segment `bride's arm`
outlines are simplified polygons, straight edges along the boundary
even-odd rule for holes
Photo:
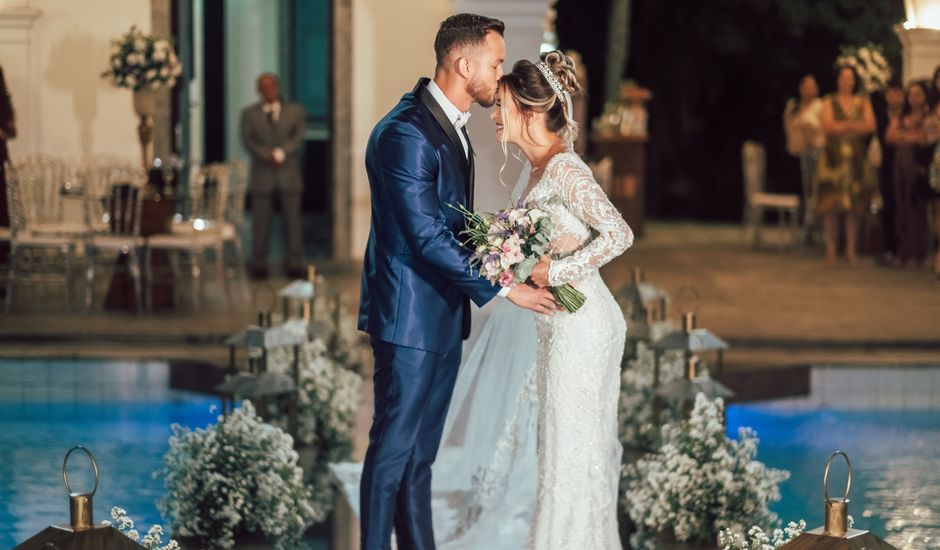
[[[553,174],[558,185],[558,193],[565,201],[567,209],[599,234],[587,245],[568,257],[550,262],[548,273],[548,284],[553,287],[576,281],[584,277],[589,270],[599,268],[621,254],[633,244],[634,233],[608,198],[585,165],[565,159],[553,166],[558,175]]]

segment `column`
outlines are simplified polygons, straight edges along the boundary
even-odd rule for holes
[[[906,21],[897,30],[903,49],[902,54],[903,66],[902,75],[904,83],[921,78],[931,79],[936,66],[940,66],[940,21],[940,0],[905,0]]]
[[[479,210],[493,211],[507,206],[509,196],[521,170],[521,164],[510,155],[507,160],[504,156],[500,144],[496,141],[494,124],[489,118],[490,110],[474,105],[468,127],[476,154],[475,207]],[[550,0],[516,0],[511,2],[494,0],[454,0],[454,12],[476,13],[499,19],[505,23],[506,59],[503,70],[509,72],[515,62],[521,59],[537,60],[543,33],[543,25],[548,9],[554,2]],[[500,183],[499,172],[505,161],[506,165],[502,178],[505,185]]]
[[[19,158],[39,151],[39,124],[37,90],[39,86],[39,61],[35,46],[36,38],[32,27],[42,12],[38,8],[27,5],[14,6],[4,5],[0,7],[0,57],[3,61],[4,78],[11,95],[16,115],[18,137],[9,142],[12,158]]]

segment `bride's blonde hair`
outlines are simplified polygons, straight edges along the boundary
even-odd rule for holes
[[[516,124],[517,120],[510,120],[508,102],[512,100],[523,120],[528,112],[546,113],[546,128],[568,143],[573,143],[577,138],[579,130],[571,112],[571,96],[580,93],[581,87],[577,78],[575,62],[561,51],[557,50],[541,54],[538,64],[527,60],[520,60],[514,64],[512,71],[502,76],[498,83],[498,92],[501,102],[499,106],[504,127]],[[509,155],[507,137],[509,132],[504,131],[501,141],[504,157],[504,163],[500,170],[500,182]],[[528,135],[528,127],[523,125],[523,132]]]

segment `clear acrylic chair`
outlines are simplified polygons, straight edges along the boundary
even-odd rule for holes
[[[154,279],[153,252],[164,251],[168,253],[175,283],[174,289],[179,290],[182,273],[181,264],[184,259],[188,260],[192,282],[193,308],[198,311],[202,308],[204,295],[203,274],[204,259],[210,251],[214,257],[216,271],[223,284],[226,300],[231,304],[231,294],[224,267],[224,237],[225,215],[231,178],[230,168],[223,164],[211,164],[204,166],[194,166],[191,171],[185,199],[179,221],[172,224],[170,233],[153,235],[146,238],[144,265],[146,283],[145,302],[148,312],[152,309],[150,288]]]
[[[87,214],[90,226],[95,228],[87,233],[85,241],[85,274],[86,278],[85,307],[89,313],[93,308],[96,284],[97,264],[100,256],[107,253],[116,257],[113,265],[121,266],[120,257],[126,256],[126,268],[133,281],[135,306],[138,314],[143,311],[142,276],[142,262],[144,239],[140,235],[143,189],[146,175],[141,168],[124,173],[123,182],[115,182],[104,192],[97,186],[86,188]],[[104,179],[121,178],[112,168],[103,168],[111,173],[95,177],[99,182]]]
[[[71,302],[72,269],[82,232],[63,224],[59,186],[63,182],[57,178],[64,173],[59,161],[32,158],[16,164],[7,164],[7,188],[10,217],[10,259],[5,306],[5,311],[9,311],[13,304],[15,288],[21,285],[38,285],[55,283],[63,288],[65,309],[69,309]]]

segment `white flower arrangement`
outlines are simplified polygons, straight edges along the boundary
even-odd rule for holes
[[[760,526],[751,526],[746,535],[729,529],[724,529],[718,533],[718,542],[720,550],[773,550],[788,543],[799,536],[806,528],[806,520],[801,520],[797,523],[791,522],[783,529],[774,529],[770,536]]]
[[[241,407],[207,428],[192,430],[173,424],[169,452],[164,456],[165,496],[159,503],[162,514],[170,519],[177,536],[194,538],[211,548],[231,548],[238,536],[262,535],[275,541],[278,548],[295,548],[307,527],[325,517],[326,512],[316,507],[310,489],[305,486],[292,438],[279,428],[263,422],[249,402],[244,402]]]
[[[332,509],[334,477],[328,464],[349,460],[353,447],[353,434],[356,414],[360,400],[361,375],[336,360],[328,351],[326,344],[318,338],[302,346],[299,355],[299,376],[297,438],[300,444],[314,450],[314,459],[305,481],[311,488],[316,509],[326,512]],[[268,371],[289,374],[294,352],[290,347],[270,351],[268,358]],[[286,429],[288,421],[286,413],[282,408],[275,407],[271,419],[272,423]]]
[[[638,342],[636,352],[636,358],[627,362],[621,377],[621,394],[619,403],[620,415],[620,441],[625,448],[639,449],[651,451],[658,447],[660,434],[659,426],[654,424],[653,411],[654,390],[653,385],[655,358],[655,352],[644,343]],[[684,376],[682,352],[669,351],[662,354],[660,358],[660,384],[666,384]],[[676,412],[665,406],[661,410],[660,423],[677,419]]]
[[[109,67],[100,75],[117,87],[129,88],[135,91],[147,89],[159,89],[165,87],[173,87],[182,72],[182,65],[175,52],[170,40],[145,33],[133,25],[128,33],[112,40]]]
[[[780,498],[779,483],[789,478],[789,472],[769,468],[755,459],[759,440],[750,428],[740,428],[738,440],[727,438],[723,422],[723,400],[712,401],[699,393],[690,418],[681,422],[664,424],[662,431],[662,445],[658,452],[649,454],[623,470],[627,486],[624,508],[637,526],[638,532],[630,537],[633,548],[646,548],[657,533],[674,535],[677,540],[714,543],[720,530],[728,528],[739,531],[746,525],[776,525],[776,515],[769,510],[768,504]]]
[[[836,68],[852,67],[858,74],[863,89],[868,93],[884,90],[890,81],[892,74],[892,70],[885,57],[881,46],[870,43],[864,46],[842,46],[841,52],[836,61]]]
[[[106,520],[101,522],[102,525],[110,525],[122,532],[132,540],[143,546],[148,550],[180,550],[178,542],[172,539],[163,544],[162,537],[164,533],[163,528],[159,525],[155,525],[151,526],[147,533],[141,538],[139,532],[135,528],[134,522],[127,514],[126,510],[115,506],[111,510],[111,516],[115,523]]]

